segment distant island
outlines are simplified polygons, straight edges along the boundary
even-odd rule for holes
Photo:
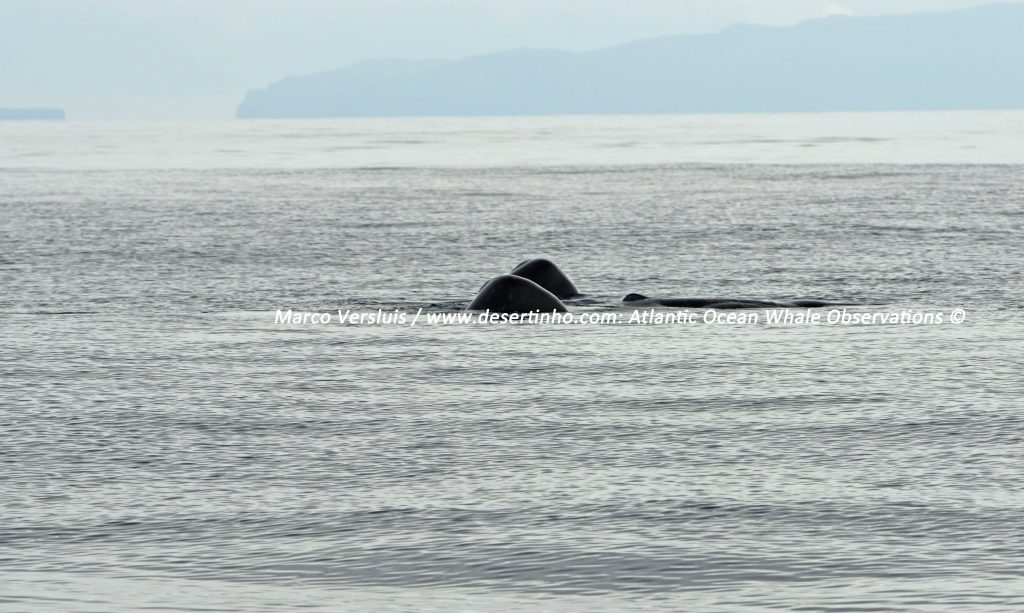
[[[61,121],[65,120],[65,110],[58,108],[0,108],[0,121],[11,120],[52,120]]]
[[[359,116],[439,116],[731,112],[786,112],[986,109],[1024,109],[1024,4],[998,4],[948,12],[874,17],[833,16],[788,27],[733,26],[717,34],[662,37],[583,53],[548,50],[513,50],[449,61],[368,60],[334,71],[290,78],[249,92],[237,110],[238,118],[305,118]]]

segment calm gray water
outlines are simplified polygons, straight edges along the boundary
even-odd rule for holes
[[[497,120],[427,124],[239,122],[232,127],[25,125],[0,128],[0,611],[371,611],[820,610],[1011,611],[1024,609],[1022,266],[1024,163],[994,146],[1004,132],[971,128],[936,154],[933,140],[897,135],[890,126],[932,121],[841,117],[794,137],[791,118],[746,118],[741,138],[726,118],[624,119],[622,145],[614,156],[601,149],[612,119],[535,119],[526,132]],[[967,313],[965,322],[924,325],[292,325],[275,323],[275,310],[444,313],[465,304],[484,281],[528,257],[551,257],[588,296],[570,306],[574,313],[629,313],[618,302],[626,293],[766,299],[825,298],[864,303],[851,312]],[[656,140],[668,122],[697,124],[707,150],[734,163],[692,164],[701,144]],[[549,158],[518,159],[538,132],[581,135]],[[945,164],[846,163],[875,155],[886,162],[944,159]],[[959,124],[998,126],[1001,114],[978,114]],[[857,134],[886,134],[888,145]]]

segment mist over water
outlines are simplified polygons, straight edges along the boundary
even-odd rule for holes
[[[945,112],[572,116],[539,117],[383,118],[156,123],[132,122],[0,123],[0,168],[93,169],[293,169],[395,167],[488,167],[734,163],[779,164],[791,163],[1024,164],[1024,111],[953,111]]]
[[[161,124],[0,125],[0,433],[0,610],[553,610],[1013,610],[1024,607],[1019,511],[1022,505],[1021,239],[1024,175],[1014,112],[930,115],[645,117]],[[275,310],[440,312],[460,308],[489,279],[528,257],[549,257],[587,294],[569,306],[575,313],[629,312],[619,302],[626,293],[780,300],[818,298],[860,303],[857,312],[966,310],[963,324],[874,326],[668,325],[275,325]]]

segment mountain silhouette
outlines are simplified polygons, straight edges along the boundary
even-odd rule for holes
[[[949,12],[870,17],[831,16],[786,27],[734,26],[715,34],[660,37],[587,52],[521,49],[451,60],[410,61],[395,59],[368,60],[337,70],[286,79],[248,93],[236,112],[239,118],[301,118],[355,116],[439,116],[721,112],[781,112],[984,109],[1024,108],[1024,4],[996,4]]]
[[[65,111],[60,108],[0,108],[0,120],[54,120],[61,121],[65,119]]]

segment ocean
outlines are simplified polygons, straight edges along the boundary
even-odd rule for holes
[[[0,123],[0,605],[4,611],[1000,611],[1024,610],[1023,304],[1024,112],[919,113],[118,123]],[[534,256],[554,260],[586,296],[566,302],[576,322],[558,323],[443,322],[439,315],[459,313],[485,281]],[[814,310],[821,322],[718,321],[696,308],[691,319],[636,321],[622,298],[631,291],[651,296],[715,296],[761,300],[822,299],[853,304]],[[286,312],[324,316],[325,323],[280,321]],[[405,313],[405,322],[371,320]]]

